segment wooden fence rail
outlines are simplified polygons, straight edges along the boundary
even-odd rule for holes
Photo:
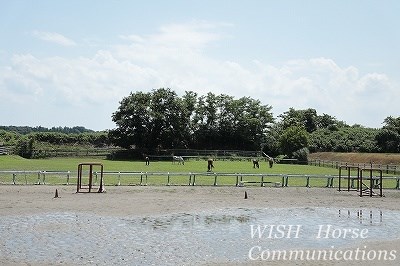
[[[400,165],[390,164],[386,164],[364,163],[352,163],[336,161],[320,160],[314,159],[316,160],[309,160],[307,164],[317,166],[324,167],[328,167],[332,168],[339,169],[340,166],[346,166],[363,168],[380,169],[385,173],[387,174],[391,174],[395,175],[400,174]]]

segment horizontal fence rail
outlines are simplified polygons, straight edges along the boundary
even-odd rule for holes
[[[310,165],[322,167],[326,167],[338,169],[339,167],[344,166],[357,167],[367,169],[367,168],[380,169],[385,173],[387,174],[391,174],[395,175],[400,174],[400,165],[390,164],[386,164],[364,163],[352,163],[337,161],[320,160],[314,159],[316,160],[309,160],[308,163]]]
[[[0,155],[6,155],[10,153],[12,149],[10,147],[0,146]]]
[[[194,186],[198,185],[209,186],[233,186],[240,187],[250,185],[263,187],[267,185],[278,187],[300,186],[305,187],[322,187],[333,188],[338,187],[339,175],[317,175],[295,174],[260,174],[238,173],[197,172],[132,172],[104,171],[103,176],[106,185],[120,186],[121,185],[137,185],[141,186],[152,185],[183,185]],[[33,184],[37,185],[44,184],[60,184],[67,185],[76,184],[77,172],[65,171],[13,171],[0,171],[0,184],[29,185]],[[384,176],[383,180],[389,184],[384,189],[400,189],[400,176]],[[94,185],[98,184],[100,180],[100,172],[92,172],[94,179]],[[354,181],[358,176],[341,176],[342,181],[349,180]],[[82,173],[87,176],[89,175],[88,171]]]

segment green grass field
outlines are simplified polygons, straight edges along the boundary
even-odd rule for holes
[[[325,187],[328,179],[323,175],[338,175],[338,169],[305,165],[283,164],[276,164],[270,169],[267,162],[260,162],[260,168],[253,168],[252,162],[246,161],[226,161],[215,160],[213,173],[207,173],[207,162],[203,160],[187,160],[184,165],[174,164],[170,161],[151,161],[147,167],[144,161],[113,161],[102,158],[81,158],[77,157],[41,159],[25,159],[18,156],[2,155],[0,159],[0,184],[12,184],[15,180],[15,184],[34,184],[43,181],[43,174],[38,175],[38,171],[45,171],[45,184],[68,184],[76,184],[77,168],[79,163],[90,162],[102,163],[105,171],[104,180],[106,185],[137,185],[141,184],[156,185],[187,185],[196,177],[196,185],[214,185],[216,180],[217,185],[233,186],[240,180],[252,182],[267,181],[273,185],[277,182],[282,182],[282,175],[289,175],[288,186],[306,186],[306,175],[310,176],[309,183],[310,187]],[[396,180],[390,179],[384,181],[384,188],[396,188]],[[14,174],[4,171],[34,171],[32,172],[21,172]],[[247,183],[246,186],[260,186],[260,183]],[[65,173],[51,173],[51,171],[70,172],[69,176]],[[338,179],[335,177],[333,185],[338,187]],[[344,186],[348,182],[342,181]],[[95,167],[94,172],[100,169]],[[137,174],[125,174],[128,172]]]

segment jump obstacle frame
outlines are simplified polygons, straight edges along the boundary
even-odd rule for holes
[[[94,167],[100,167],[100,181],[99,188],[97,192],[100,193],[105,192],[105,190],[103,187],[103,164],[101,163],[80,163],[78,166],[77,188],[77,189],[76,193],[83,192],[91,193],[94,188],[93,177],[93,171]],[[89,167],[88,176],[88,180],[87,178],[88,183],[83,183],[83,179],[84,179],[83,175],[83,171],[84,167]],[[97,180],[97,176],[96,174],[96,178]]]
[[[341,179],[343,178],[347,179],[347,191],[355,191],[359,192],[359,197],[368,196],[372,197],[375,196],[383,197],[383,170],[376,168],[362,168],[355,166],[343,165],[339,167],[339,186],[338,190],[342,192],[342,188]],[[347,170],[347,177],[342,176],[342,169]],[[351,176],[351,172],[352,170],[357,172],[357,176]],[[363,176],[363,172],[369,172],[369,175]],[[373,175],[374,172],[379,174],[377,175]],[[356,180],[356,186],[353,185]],[[374,191],[376,190],[380,191],[377,193]]]

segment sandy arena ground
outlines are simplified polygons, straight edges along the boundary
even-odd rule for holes
[[[357,208],[364,209],[371,208],[400,211],[400,191],[394,190],[384,191],[385,197],[379,198],[359,197],[356,192],[339,192],[333,188],[276,188],[268,187],[264,188],[254,187],[200,187],[178,186],[165,187],[149,186],[132,186],[106,187],[107,193],[75,193],[75,186],[50,186],[38,185],[34,186],[2,185],[0,189],[0,222],[7,217],[31,217],[35,215],[59,213],[80,213],[105,217],[140,217],[164,214],[185,213],[208,210],[219,210],[225,208],[254,208],[317,207]],[[282,261],[266,262],[260,261],[243,263],[243,265],[365,265],[400,265],[400,239],[393,239],[389,241],[374,241],[374,239],[367,239],[369,245],[377,249],[395,250],[396,259],[392,261],[369,262],[365,261],[316,261],[310,262],[298,261],[294,262]],[[40,261],[26,261],[22,255],[21,258],[6,249],[5,242],[0,241],[0,265],[63,265],[78,264],[74,261],[62,261],[44,256]],[[45,233],[53,235],[56,239],[59,228],[45,228]],[[104,265],[100,262],[80,261],[79,264],[98,265]],[[204,264],[231,265],[236,263],[225,262],[208,262]],[[22,229],[13,231],[16,237],[22,236],[26,232]],[[137,265],[137,263],[127,261],[115,264],[129,265]],[[56,189],[60,198],[54,198]],[[244,199],[244,192],[247,192],[248,199]],[[3,222],[3,226],[13,226]],[[161,260],[158,265],[164,265]]]

